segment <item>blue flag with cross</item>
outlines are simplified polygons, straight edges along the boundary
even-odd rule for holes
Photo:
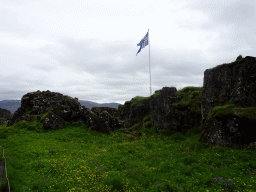
[[[141,50],[143,48],[148,45],[148,31],[144,38],[140,41],[141,42],[136,45],[141,47],[140,48],[137,53],[136,55],[137,57],[137,55]]]

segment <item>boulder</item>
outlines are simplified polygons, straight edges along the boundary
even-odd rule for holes
[[[45,91],[42,92],[38,90],[39,91],[35,92],[28,93],[22,97],[21,102],[21,106],[14,114],[11,122],[10,125],[17,122],[21,120],[24,120],[31,121],[33,117],[38,116],[41,118],[42,115],[47,112],[51,112],[63,119],[65,121],[69,121],[77,119],[79,115],[78,114],[81,110],[81,106],[77,98],[74,99],[68,96],[60,94],[61,93],[50,92],[49,90]]]
[[[80,123],[85,124],[87,125],[89,130],[100,132],[104,134],[109,134],[110,130],[111,130],[110,127],[107,126],[108,122],[108,119],[102,116],[98,116],[94,113],[88,108],[82,107],[83,109],[83,115],[81,117]],[[84,118],[85,117],[87,118]]]
[[[13,115],[9,110],[4,109],[0,108],[0,126],[4,123],[10,121],[12,119]]]
[[[52,129],[56,129],[62,127],[64,124],[64,119],[56,115],[52,112],[50,112],[50,114],[49,112],[41,122],[42,123],[45,130]]]
[[[93,107],[91,110],[94,114],[102,119],[104,119],[105,124],[109,127],[111,131],[114,131],[121,128],[126,128],[125,121],[120,119],[120,117],[114,117],[114,113],[118,110],[116,108],[104,107]]]
[[[203,86],[201,110],[202,114],[202,133],[199,141],[202,143],[207,143],[213,145],[219,145],[223,143],[227,144],[229,146],[241,146],[256,141],[256,138],[252,136],[255,130],[256,116],[256,58],[254,57],[247,56],[229,64],[223,64],[211,69],[207,69],[204,73],[204,82]]]

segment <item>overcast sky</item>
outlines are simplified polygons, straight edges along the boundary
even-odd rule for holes
[[[148,97],[150,93],[149,52],[150,48],[151,83],[152,93],[165,87],[175,87],[179,89],[189,86],[202,87],[203,83],[204,71],[217,65],[235,61],[238,55],[247,56],[255,56],[256,46],[256,0],[250,0],[118,0],[112,1],[106,0],[0,0],[0,96],[0,100],[20,100],[22,96],[30,92],[48,90],[84,100],[100,103],[109,103],[114,102],[123,104],[136,96]],[[136,54],[140,47],[137,45],[147,33],[149,28],[149,45],[142,49],[140,53]]]

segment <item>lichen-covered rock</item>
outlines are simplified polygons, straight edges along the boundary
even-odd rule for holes
[[[218,145],[225,142],[229,146],[240,145],[256,141],[256,138],[251,136],[255,134],[256,112],[256,99],[255,95],[256,91],[256,58],[248,56],[230,64],[224,64],[211,69],[207,69],[204,73],[204,82],[202,96],[202,103],[201,107],[202,115],[202,132],[200,140],[201,143],[206,143],[214,145]]]

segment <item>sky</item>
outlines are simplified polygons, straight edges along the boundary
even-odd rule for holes
[[[44,0],[0,0],[0,96],[0,100],[21,100],[22,96],[30,92],[34,92],[38,90],[56,92],[83,100],[91,101],[99,103],[118,103],[123,104],[137,96],[150,97],[150,85],[153,95],[156,90],[160,90],[164,87],[174,87],[178,90],[188,86],[199,87],[203,86],[204,71],[218,65],[235,61],[238,55],[255,57],[256,43],[256,0],[135,0]],[[149,29],[149,44],[137,54],[140,47],[136,45],[144,38]]]

